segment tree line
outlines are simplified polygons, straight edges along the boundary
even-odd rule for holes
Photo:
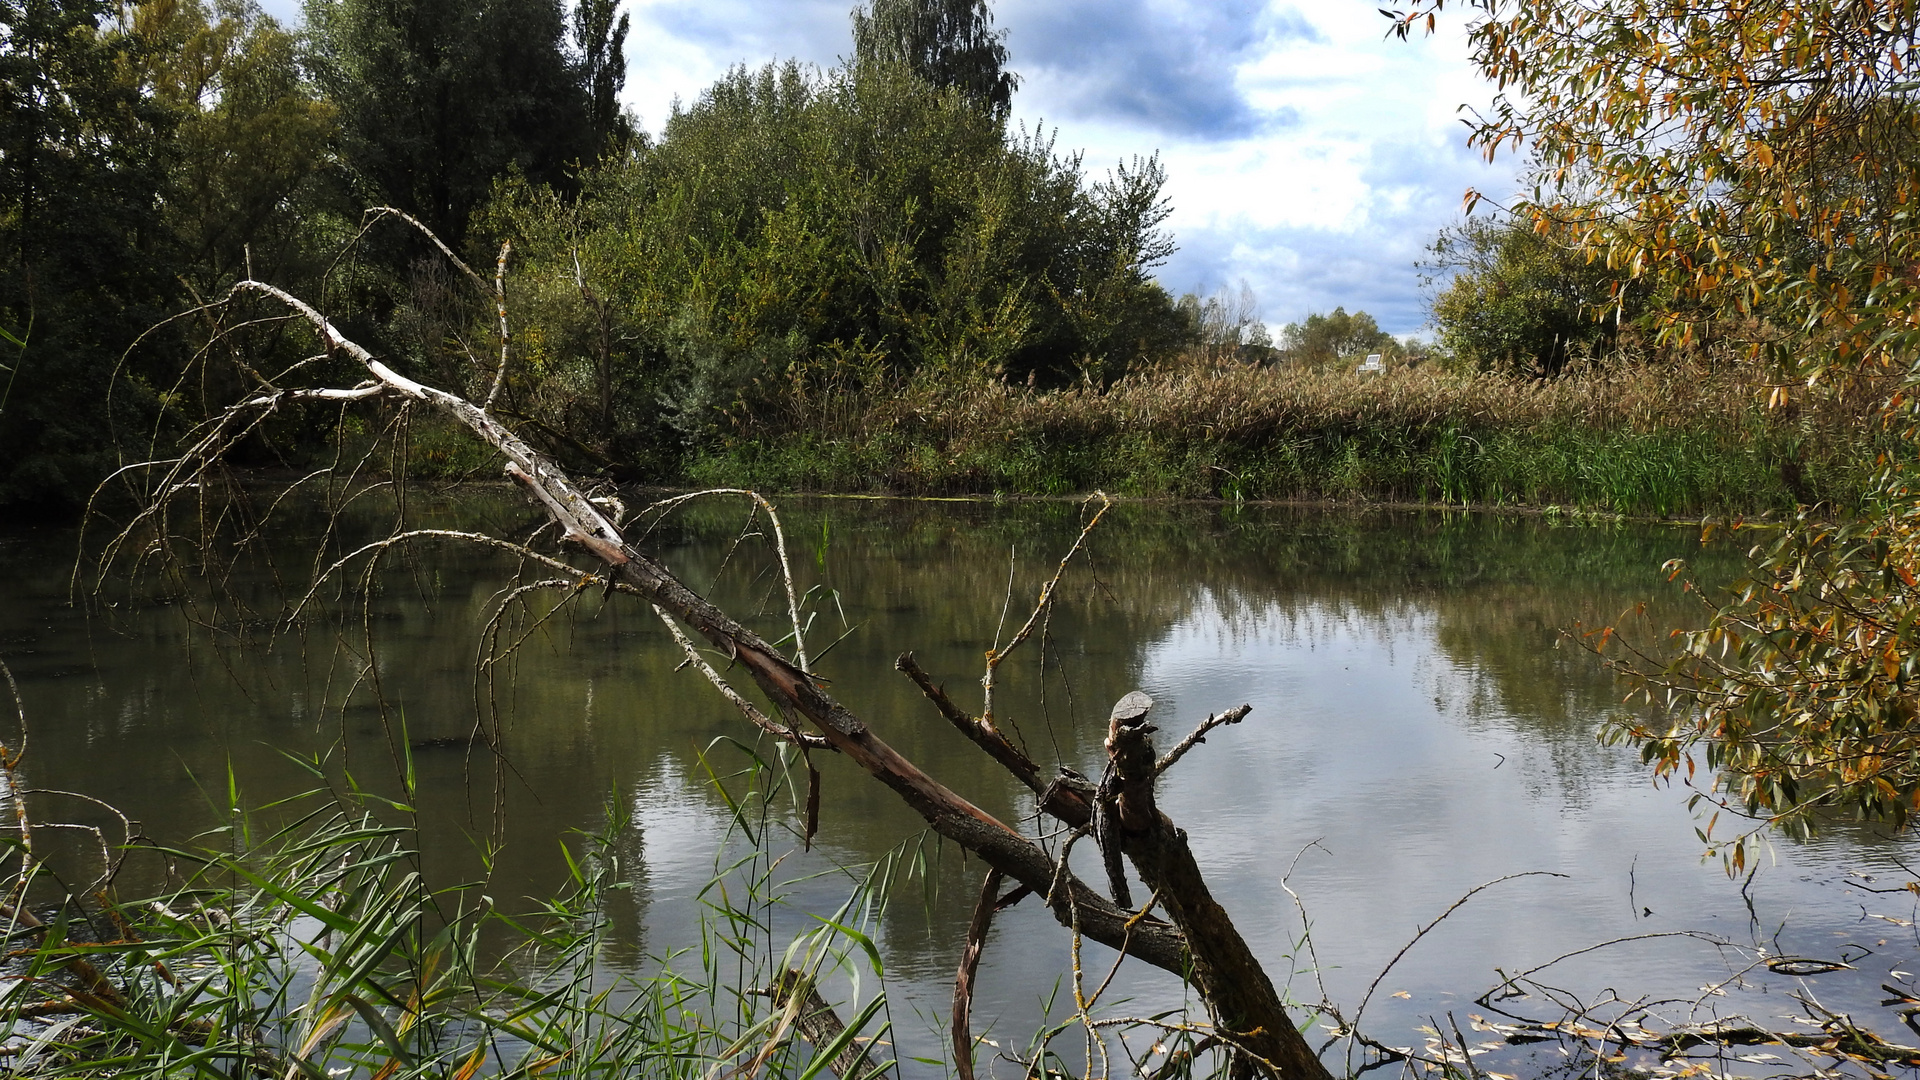
[[[476,340],[492,324],[491,299],[449,277],[425,232],[483,271],[511,239],[503,278],[515,311],[503,407],[559,451],[640,469],[669,465],[691,440],[777,409],[795,386],[877,387],[908,379],[1003,379],[1043,386],[1109,381],[1192,340],[1193,318],[1149,276],[1172,250],[1159,161],[1141,157],[1097,178],[1045,136],[1009,122],[1015,77],[984,0],[881,0],[854,13],[852,57],[825,71],[789,63],[736,69],[648,135],[620,107],[628,21],[606,0],[309,0],[304,29],[288,30],[247,0],[0,0],[0,327],[8,331],[7,396],[0,414],[0,502],[76,500],[118,463],[115,447],[164,441],[200,422],[240,381],[304,360],[281,324],[268,320],[221,338],[246,363],[216,366],[194,343],[192,310],[247,276],[315,295],[354,332],[410,371],[477,379]],[[251,452],[267,463],[339,435],[323,417],[263,429]]]

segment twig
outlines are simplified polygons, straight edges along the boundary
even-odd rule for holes
[[[1104,515],[1113,505],[1112,500],[1102,491],[1095,491],[1086,501],[1099,500],[1102,504],[1085,526],[1067,553],[1061,558],[1054,574],[1043,586],[1033,610],[1022,627],[1004,647],[996,647],[987,657],[986,671],[982,678],[983,696],[983,710],[979,722],[990,730],[995,730],[993,719],[993,693],[997,668],[1011,653],[1029,637],[1043,613],[1047,610],[1057,587],[1070,561],[1082,549],[1091,533]]]
[[[1156,776],[1165,772],[1192,748],[1204,742],[1207,733],[1219,726],[1237,724],[1252,710],[1249,703],[1215,716],[1211,715],[1169,752],[1155,763],[1154,772]]]
[[[683,494],[653,503],[646,509],[663,515],[681,504],[697,498],[713,495],[738,495],[749,499],[767,514],[774,528],[776,552],[780,561],[795,646],[795,663],[803,671],[812,672],[804,640],[804,631],[800,617],[795,588],[795,581],[790,562],[783,525],[776,507],[757,491],[735,488],[713,488]]]
[[[961,711],[946,693],[917,663],[912,652],[904,652],[897,658],[895,667],[911,679],[945,719],[1004,767],[1033,792],[1041,793],[1047,785],[1041,781],[1039,766],[1012,744],[1003,734]]]
[[[1385,977],[1414,946],[1443,921],[1479,893],[1500,883],[1531,876],[1547,876],[1565,879],[1568,875],[1556,872],[1540,871],[1527,871],[1501,877],[1475,887],[1463,895],[1431,922],[1419,928],[1415,935],[1399,950],[1373,980],[1355,1011],[1350,1027],[1357,1030],[1361,1018],[1371,998]]]

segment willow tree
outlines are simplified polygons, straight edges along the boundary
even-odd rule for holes
[[[1912,216],[1920,191],[1920,13],[1914,0],[1469,0],[1472,57],[1502,93],[1473,123],[1472,141],[1490,157],[1505,149],[1526,154],[1528,189],[1512,209],[1540,230],[1574,235],[1584,253],[1664,299],[1654,324],[1672,342],[1737,328],[1771,404],[1789,410],[1797,398],[1831,382],[1882,394],[1887,421],[1913,440],[1920,432],[1920,232]],[[1811,509],[1756,554],[1752,577],[1723,601],[1709,598],[1705,628],[1681,638],[1677,661],[1625,657],[1642,693],[1673,708],[1665,722],[1621,724],[1661,774],[1691,773],[1698,760],[1723,771],[1706,798],[1790,828],[1808,828],[1816,811],[1835,807],[1903,824],[1920,800],[1920,629],[1920,499],[1911,451],[1885,459],[1877,506],[1862,520],[1836,520]],[[1434,28],[1447,0],[1422,0],[1391,14],[1396,32]]]

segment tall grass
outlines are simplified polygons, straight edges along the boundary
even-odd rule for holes
[[[258,836],[248,816],[190,846],[141,848],[166,860],[171,887],[133,902],[67,886],[33,856],[30,824],[15,844],[25,902],[9,896],[10,990],[0,1001],[1,1049],[9,1075],[160,1077],[376,1078],[565,1077],[709,1077],[737,1068],[771,1077],[813,1080],[838,1055],[861,1080],[890,1073],[887,1001],[870,929],[900,861],[892,858],[856,877],[846,903],[787,941],[773,939],[770,913],[784,902],[768,840],[784,819],[775,806],[781,767],[748,749],[745,767],[715,778],[733,811],[733,842],[701,897],[706,913],[700,945],[657,958],[646,973],[612,971],[602,962],[606,899],[629,884],[614,838],[625,823],[611,816],[606,833],[569,838],[566,886],[532,915],[496,908],[484,882],[433,886],[422,877],[409,803],[323,787],[273,809],[292,820]],[[789,970],[854,987],[843,1034],[816,1046],[797,1036],[804,997],[766,993]]]
[[[1679,369],[1617,364],[1549,380],[1448,373],[1430,366],[1371,376],[1237,365],[1199,367],[1130,378],[1108,389],[1081,388],[1048,393],[991,382],[961,388],[915,385],[857,400],[795,386],[783,411],[743,417],[727,442],[698,452],[687,469],[694,480],[792,490],[881,491],[908,494],[1057,494],[1099,488],[1132,495],[1238,499],[1351,499],[1515,506],[1563,505],[1636,515],[1756,512],[1824,501],[1850,507],[1865,497],[1879,452],[1899,450],[1867,395],[1830,395],[1784,408],[1768,408],[1765,393],[1732,370]]]

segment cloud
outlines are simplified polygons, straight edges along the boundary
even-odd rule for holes
[[[1274,328],[1338,306],[1371,313],[1384,330],[1402,336],[1420,331],[1428,316],[1417,265],[1437,231],[1460,217],[1462,193],[1470,186],[1499,191],[1512,180],[1511,165],[1486,165],[1455,136],[1443,131],[1420,138],[1378,141],[1357,154],[1328,153],[1289,178],[1271,176],[1272,160],[1251,152],[1212,166],[1218,175],[1190,186],[1189,197],[1204,209],[1177,213],[1174,225],[1181,249],[1159,272],[1159,280],[1171,291],[1208,293],[1246,280],[1259,300],[1262,317]],[[1252,192],[1264,184],[1277,193],[1288,181],[1298,186],[1303,202],[1340,192],[1346,202],[1327,217],[1271,211]],[[1236,194],[1235,181],[1244,182],[1249,191]]]
[[[781,0],[776,4],[757,0],[669,0],[650,2],[629,3],[637,22],[649,23],[656,34],[646,35],[670,49],[697,48],[724,66],[743,62],[756,66],[770,60],[793,58],[826,66],[851,51],[850,0]],[[655,58],[630,50],[630,66],[647,64]]]
[[[1219,0],[1013,0],[1000,6],[999,23],[1009,31],[1010,66],[1021,75],[1030,113],[1034,99],[1068,118],[1119,124],[1188,140],[1229,140],[1256,136],[1297,121],[1290,109],[1261,109],[1248,99],[1238,82],[1239,66],[1287,40],[1317,41],[1318,31],[1291,8],[1272,9]]]

